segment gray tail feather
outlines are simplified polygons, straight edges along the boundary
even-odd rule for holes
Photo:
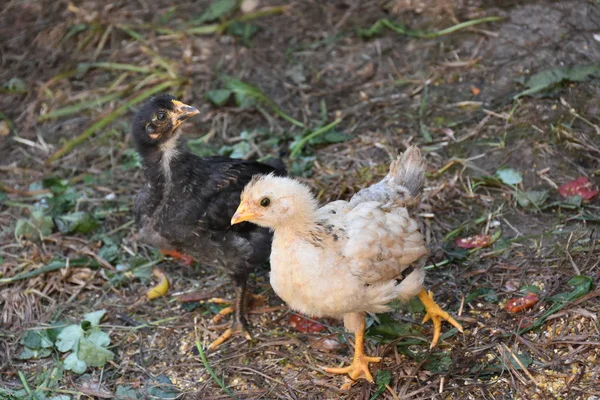
[[[405,152],[390,164],[390,171],[382,180],[368,187],[361,190],[350,199],[349,206],[353,207],[363,202],[370,201],[374,201],[395,206],[401,206],[406,207],[418,201],[417,197],[423,184],[425,176],[425,164],[420,151],[416,146],[410,146]]]
[[[410,146],[404,153],[391,163],[390,167],[390,171],[384,180],[388,181],[388,185],[392,184],[403,186],[408,190],[411,196],[417,196],[419,193],[424,181],[425,175],[425,162],[418,147],[414,146]]]

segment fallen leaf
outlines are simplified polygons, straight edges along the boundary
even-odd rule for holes
[[[522,174],[518,171],[512,168],[501,168],[496,173],[496,177],[506,184],[513,185],[520,184],[523,180]]]
[[[339,342],[335,337],[309,337],[309,343],[310,347],[316,350],[323,352],[330,352],[341,349],[344,345]]]
[[[168,291],[169,287],[169,282],[166,274],[159,269],[155,268],[152,273],[155,278],[159,279],[159,283],[155,286],[149,289],[146,294],[147,299],[150,300],[160,297],[165,296]]]
[[[492,240],[491,235],[477,234],[469,237],[457,239],[455,243],[456,243],[457,247],[465,249],[470,249],[486,247],[490,245]]]
[[[96,380],[86,379],[82,379],[79,384],[77,388],[78,390],[87,395],[93,397],[104,398],[109,399],[115,397],[113,392],[104,387],[101,383]]]
[[[588,201],[594,198],[598,195],[599,191],[592,184],[587,177],[583,176],[571,181],[564,184],[559,187],[559,192],[563,198],[566,198],[576,196],[580,196],[584,201]]]
[[[295,314],[289,317],[289,325],[299,331],[303,333],[317,333],[323,331],[325,328],[325,326],[319,323]]]
[[[517,298],[513,298],[508,301],[505,307],[506,310],[512,313],[520,312],[528,309],[534,306],[538,302],[539,296],[534,293],[530,293],[525,296]]]
[[[525,192],[519,192],[515,195],[517,202],[520,206],[524,208],[535,207],[535,206],[539,207],[544,204],[547,199],[549,194],[547,190],[529,190]]]
[[[474,96],[478,96],[480,94],[481,90],[478,88],[474,86],[472,86],[471,89],[471,91]]]

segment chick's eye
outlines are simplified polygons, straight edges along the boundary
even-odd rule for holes
[[[264,198],[260,201],[260,205],[263,207],[267,207],[269,206],[271,202],[269,198],[267,197]]]
[[[156,115],[156,119],[160,121],[162,121],[166,119],[166,114],[163,112],[158,112]]]

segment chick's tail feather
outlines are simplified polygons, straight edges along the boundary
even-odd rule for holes
[[[407,206],[414,203],[421,190],[425,176],[425,163],[420,151],[416,146],[410,146],[405,152],[390,164],[390,171],[381,181],[360,191],[353,196],[349,202],[351,206],[355,206],[360,203],[368,201],[376,201],[382,203],[400,206]]]

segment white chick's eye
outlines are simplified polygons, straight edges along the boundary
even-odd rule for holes
[[[264,197],[260,202],[261,207],[265,207],[264,208],[268,207],[271,203],[270,199],[268,197]]]

